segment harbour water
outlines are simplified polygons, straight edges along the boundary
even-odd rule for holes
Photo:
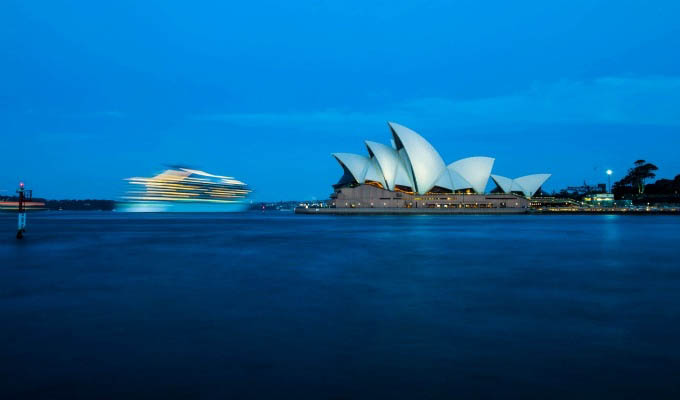
[[[25,240],[15,240],[16,215],[0,213],[0,390],[5,398],[109,398],[113,397],[194,398],[485,398],[678,398],[680,387],[680,218],[673,216],[544,215],[368,216],[303,216],[280,212],[229,214],[149,214],[44,212],[29,215]]]

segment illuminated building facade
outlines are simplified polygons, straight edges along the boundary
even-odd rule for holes
[[[583,202],[588,205],[596,207],[615,207],[616,205],[615,199],[613,194],[609,193],[597,193],[599,194],[588,195],[583,198]]]

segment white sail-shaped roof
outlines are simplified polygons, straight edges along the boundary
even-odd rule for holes
[[[454,170],[447,168],[449,174],[453,185],[453,190],[458,190],[472,188],[472,185],[463,178],[459,173]]]
[[[516,178],[512,181],[517,184],[521,189],[525,196],[532,197],[539,188],[550,178],[551,174],[534,174]]]
[[[512,185],[510,191],[513,192],[524,192],[524,190],[515,179],[512,181]]]
[[[364,181],[368,181],[368,180],[380,183],[384,189],[386,186],[386,184],[378,163],[375,157],[371,157],[368,164],[364,179]]]
[[[447,168],[442,174],[437,181],[435,186],[438,186],[442,188],[448,189],[453,191],[472,188],[471,184],[469,183],[462,177],[456,172],[451,170]]]
[[[424,194],[431,190],[435,185],[439,178],[446,169],[446,167],[441,157],[432,145],[420,135],[408,128],[392,122],[387,122],[392,132],[397,149],[413,182],[413,187],[414,191],[420,194]]]
[[[350,153],[333,153],[332,155],[346,170],[350,172],[353,177],[358,183],[363,184],[365,180],[365,176],[370,162],[369,158],[361,155]]]
[[[512,179],[496,175],[490,175],[494,181],[501,189],[504,193],[521,192],[527,197],[532,197],[541,186],[550,178],[551,174],[534,174]]]
[[[491,175],[492,180],[493,180],[500,189],[505,193],[510,193],[512,190],[513,184],[513,180],[510,178],[505,177],[498,175]]]
[[[400,157],[399,157],[397,170],[395,179],[394,184],[407,187],[413,187],[413,183],[412,183],[403,161]]]
[[[477,193],[484,194],[487,184],[494,162],[494,158],[477,156],[466,158],[456,161],[448,166],[448,169],[456,172],[466,181],[471,185],[470,187]]]
[[[400,159],[397,151],[392,148],[380,143],[369,141],[364,141],[367,147],[370,155],[375,158],[388,190],[394,190],[398,167],[400,169]]]
[[[441,175],[435,185],[445,189],[454,190],[454,186],[451,180],[451,178],[448,170],[445,170]]]

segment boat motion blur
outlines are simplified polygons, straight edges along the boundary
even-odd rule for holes
[[[232,212],[245,210],[247,206],[245,201],[251,190],[245,183],[232,177],[211,174],[203,171],[182,167],[171,167],[171,168],[151,178],[135,177],[125,179],[134,187],[123,196],[123,201],[116,204],[116,211],[131,212]]]

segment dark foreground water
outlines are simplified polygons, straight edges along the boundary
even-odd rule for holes
[[[26,240],[14,240],[14,215],[0,215],[0,398],[313,398],[317,399],[386,398],[641,398],[678,398],[680,394],[680,218],[665,216],[488,216],[324,217],[269,213],[206,215],[152,215],[81,212],[30,214]]]

